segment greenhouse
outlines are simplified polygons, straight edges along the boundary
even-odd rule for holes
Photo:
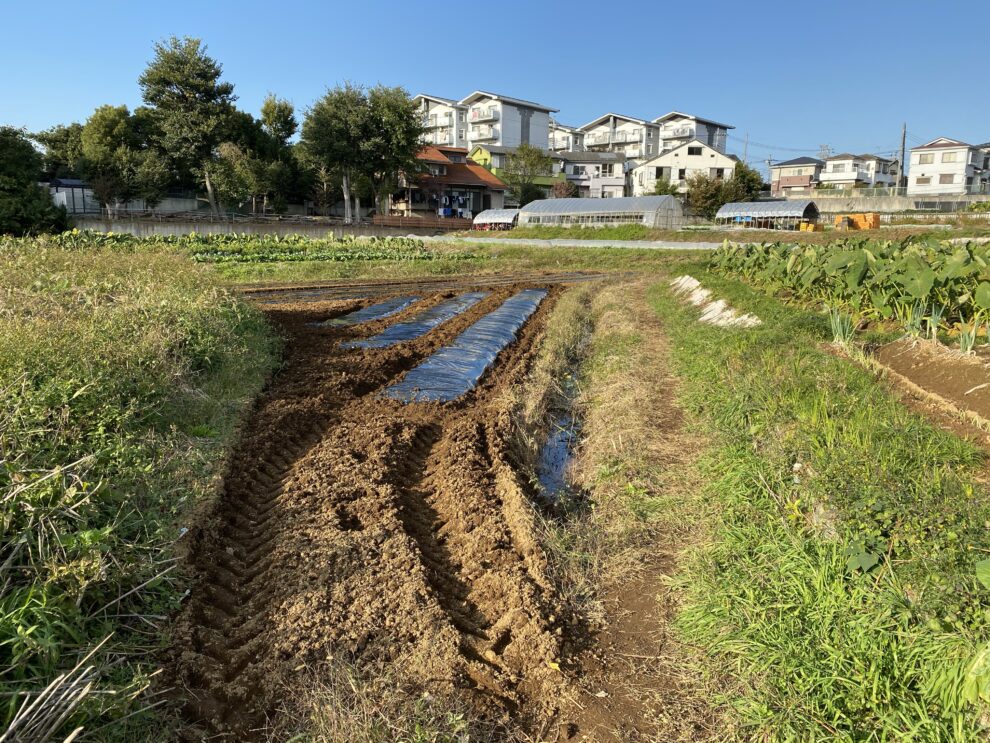
[[[571,198],[549,199],[534,201],[524,206],[519,212],[519,225],[604,226],[622,224],[642,224],[651,228],[663,229],[680,228],[683,223],[683,212],[680,202],[672,196],[648,196],[611,198]]]
[[[800,228],[801,224],[813,224],[818,221],[819,211],[816,204],[809,200],[789,200],[785,201],[743,202],[728,203],[721,207],[715,217],[716,224],[736,226],[746,228],[795,230]]]
[[[472,229],[477,230],[507,230],[512,229],[515,225],[519,215],[519,209],[488,209],[481,212],[474,217],[472,225]]]

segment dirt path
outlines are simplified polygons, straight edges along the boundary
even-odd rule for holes
[[[534,534],[530,507],[512,468],[508,451],[510,421],[501,404],[504,391],[521,382],[557,286],[475,390],[453,404],[404,404],[379,397],[378,392],[521,287],[499,286],[469,311],[422,338],[391,349],[342,351],[340,341],[370,335],[422,308],[421,304],[389,319],[352,328],[313,328],[306,324],[354,309],[360,302],[340,301],[274,306],[268,311],[289,338],[287,363],[256,406],[232,460],[215,511],[190,533],[188,564],[196,580],[175,629],[175,678],[184,691],[189,739],[262,740],[272,712],[293,689],[293,679],[339,656],[359,662],[403,657],[406,678],[430,690],[455,689],[471,697],[479,716],[543,717],[554,705],[564,616]],[[434,304],[452,295],[442,291],[428,298]]]

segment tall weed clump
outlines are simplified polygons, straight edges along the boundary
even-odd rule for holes
[[[273,336],[261,316],[214,283],[209,274],[175,251],[151,245],[61,246],[55,239],[0,240],[0,600],[0,701],[4,726],[36,694],[106,638],[110,639],[91,660],[100,670],[89,693],[69,718],[89,730],[158,703],[144,692],[156,670],[154,652],[162,646],[166,619],[179,602],[175,552],[182,515],[208,492],[241,409],[259,389],[274,363],[277,350]],[[131,724],[140,724],[141,714],[103,730],[104,739],[127,739]]]

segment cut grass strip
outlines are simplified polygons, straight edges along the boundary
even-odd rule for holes
[[[693,275],[743,310],[760,314],[765,325],[747,331],[698,325],[696,310],[682,306],[659,284],[651,292],[651,302],[671,335],[674,360],[681,377],[683,402],[718,444],[701,463],[708,482],[707,495],[720,505],[712,543],[695,552],[679,582],[688,598],[678,624],[687,640],[708,648],[714,672],[736,674],[748,691],[730,700],[745,736],[781,740],[979,740],[987,736],[985,701],[990,690],[990,665],[986,664],[990,592],[975,579],[975,563],[990,553],[990,513],[985,490],[975,481],[983,458],[978,450],[913,414],[867,372],[819,347],[830,338],[826,317],[788,308],[733,281],[699,270]]]

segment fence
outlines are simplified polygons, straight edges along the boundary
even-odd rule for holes
[[[460,218],[415,217],[397,216],[382,216],[374,216],[371,223],[377,226],[445,230],[449,231],[458,230],[469,230],[472,226],[472,220]]]

